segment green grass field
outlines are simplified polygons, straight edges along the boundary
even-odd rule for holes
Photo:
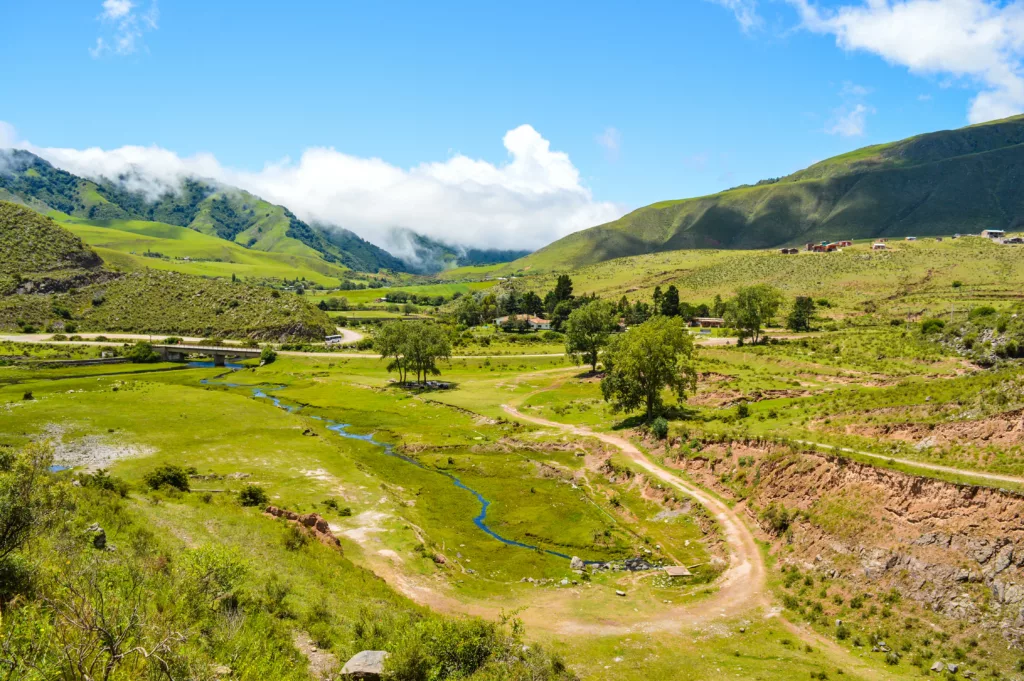
[[[59,223],[95,249],[108,264],[128,270],[147,268],[175,271],[200,276],[229,278],[233,275],[246,279],[304,279],[318,285],[333,287],[353,275],[348,268],[327,262],[312,252],[272,252],[256,250],[185,227],[135,220],[113,220],[98,222],[56,214]],[[146,252],[163,254],[166,258],[144,256]]]

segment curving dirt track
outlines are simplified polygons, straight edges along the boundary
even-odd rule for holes
[[[617,448],[654,477],[682,491],[703,505],[714,517],[721,527],[730,555],[729,566],[717,582],[718,590],[712,597],[686,609],[686,622],[678,621],[670,624],[676,625],[701,621],[709,617],[726,617],[743,613],[755,608],[769,605],[766,589],[766,568],[754,536],[735,510],[700,488],[650,462],[643,453],[627,440],[615,435],[596,432],[584,427],[564,424],[524,414],[510,405],[503,405],[503,409],[512,416],[542,426],[561,430],[585,437],[594,437]]]

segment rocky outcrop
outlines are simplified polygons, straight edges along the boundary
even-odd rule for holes
[[[340,549],[340,540],[335,537],[326,519],[315,513],[301,514],[274,506],[268,506],[263,513],[271,517],[280,518],[286,521],[293,523],[301,529],[308,535],[326,545]]]
[[[385,662],[389,654],[384,651],[361,651],[347,661],[341,672],[342,678],[349,679],[377,680],[383,677]]]
[[[728,446],[707,446],[699,458],[680,459],[675,465],[685,469],[704,484],[732,497],[734,493],[719,482],[724,473],[739,470],[739,457],[754,457],[748,503],[752,521],[764,522],[757,511],[775,505],[800,514],[787,531],[792,550],[779,553],[780,560],[836,576],[874,583],[881,588],[892,588],[942,614],[1000,629],[1011,640],[1024,642],[1024,496],[1004,490],[956,484],[859,463],[843,458],[753,443],[733,443]]]

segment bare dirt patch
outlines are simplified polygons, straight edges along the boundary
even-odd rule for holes
[[[156,450],[152,447],[116,440],[114,436],[88,435],[78,438],[68,438],[66,434],[69,428],[63,424],[49,424],[38,439],[49,441],[53,447],[55,464],[72,468],[81,468],[90,471],[109,467],[112,463],[124,459],[143,457],[153,454]]]

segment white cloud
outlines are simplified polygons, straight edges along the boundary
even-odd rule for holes
[[[921,94],[917,96],[917,100],[923,102],[931,101],[932,99],[932,95],[930,94]]]
[[[972,79],[984,88],[971,103],[967,119],[973,123],[1009,116],[1024,111],[1024,78],[1021,67],[1024,56],[1024,2],[995,0],[866,0],[862,3],[843,5],[833,9],[823,9],[809,0],[786,0],[799,11],[804,28],[814,32],[834,35],[838,46],[845,50],[870,52],[879,55],[891,63],[904,66],[914,73]]]
[[[183,177],[198,176],[245,189],[269,201],[286,206],[304,219],[348,228],[382,247],[394,247],[392,233],[395,228],[407,228],[454,245],[484,248],[537,248],[574,231],[616,219],[626,212],[625,207],[609,202],[595,201],[589,189],[581,183],[578,170],[564,152],[551,150],[550,143],[528,124],[506,132],[503,141],[509,159],[497,164],[460,155],[403,169],[378,158],[361,158],[324,147],[308,148],[298,161],[284,160],[268,164],[258,172],[226,168],[210,153],[184,157],[160,147],[127,146],[112,150],[47,148],[17,141],[13,129],[0,123],[0,140],[7,129],[13,145],[30,150],[69,172],[92,178],[108,178],[153,195],[179,186]]]
[[[762,19],[757,10],[757,0],[708,0],[733,12],[742,30],[748,33],[762,25]]]
[[[95,59],[111,54],[122,56],[133,54],[140,48],[145,33],[158,28],[159,10],[157,1],[153,0],[146,11],[139,11],[139,6],[130,0],[104,0],[99,18],[104,25],[107,35],[98,37],[93,47],[89,48],[90,55]]]
[[[103,17],[108,19],[115,20],[120,19],[129,14],[135,5],[129,0],[104,0],[103,5]]]
[[[622,137],[620,132],[614,127],[608,127],[600,134],[596,138],[597,143],[605,149],[610,159],[615,160],[617,159],[621,149]]]
[[[866,132],[866,118],[869,113],[874,113],[874,109],[859,103],[854,105],[845,105],[835,110],[833,118],[826,126],[825,131],[830,134],[846,137],[861,136]]]

